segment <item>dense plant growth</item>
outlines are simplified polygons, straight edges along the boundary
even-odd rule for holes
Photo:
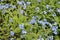
[[[60,0],[0,0],[0,40],[60,40]]]

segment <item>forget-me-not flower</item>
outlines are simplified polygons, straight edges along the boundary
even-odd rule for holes
[[[20,24],[19,25],[20,29],[24,29],[24,23]]]
[[[10,33],[11,36],[14,36],[14,32],[12,30]]]

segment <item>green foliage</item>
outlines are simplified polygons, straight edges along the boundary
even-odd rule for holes
[[[3,8],[1,9],[0,7],[0,40],[11,40],[9,39],[14,38],[14,40],[33,40],[31,39],[37,40],[39,38],[42,40],[41,38],[45,39],[43,40],[49,40],[47,38],[52,35],[54,36],[53,39],[54,40],[59,40],[60,38],[59,34],[60,36],[60,12],[57,11],[57,9],[60,9],[60,4],[57,3],[60,2],[60,0],[42,0],[39,2],[36,0],[24,0],[22,5],[20,2],[20,4],[16,3],[20,0],[6,0],[2,1],[0,0],[0,4],[5,8]],[[53,27],[55,22],[57,23],[57,25],[55,24],[57,26],[58,26],[57,30],[57,34],[54,34],[52,30],[52,27],[49,27],[52,25]],[[51,23],[49,24],[42,25],[44,24],[44,18],[45,19],[47,19],[47,22]],[[9,8],[6,8],[2,5],[6,5],[4,4],[9,4]],[[24,24],[24,28],[22,29],[22,27],[21,29],[19,25],[21,24]],[[32,19],[36,20],[36,22],[34,23],[30,23]],[[42,20],[43,22],[43,23],[38,23],[38,20]],[[15,36],[9,35],[11,34],[10,31],[13,31],[14,33],[15,34],[11,33]],[[25,30],[27,33],[22,33],[22,30]],[[30,6],[29,4],[28,6],[27,2],[31,2]],[[21,13],[22,11],[20,13],[20,10],[23,10],[23,13]],[[56,16],[52,16],[55,12]],[[48,10],[47,7],[45,6],[49,5],[49,6]],[[24,4],[26,7],[26,9],[24,9]],[[44,11],[48,13],[44,14]],[[31,18],[34,17],[37,16],[39,16],[35,18]],[[34,22],[33,20],[32,22]],[[21,3],[21,0],[20,1]],[[14,8],[15,7],[17,8]],[[50,10],[51,9],[53,10]],[[44,27],[46,28],[43,28]]]

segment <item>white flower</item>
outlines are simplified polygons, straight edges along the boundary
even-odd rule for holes
[[[24,30],[22,30],[22,33],[24,34],[28,33]]]
[[[23,23],[18,26],[22,29],[24,29],[24,23]]]
[[[12,31],[10,32],[11,36],[14,36],[14,32]]]
[[[28,5],[32,4],[30,3],[32,2],[27,2]]]
[[[56,11],[60,13],[60,9],[56,9],[58,10]]]

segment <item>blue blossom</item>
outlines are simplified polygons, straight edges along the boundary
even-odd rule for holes
[[[56,9],[58,10],[56,11],[60,13],[60,9]]]
[[[20,29],[24,29],[24,23],[20,24],[19,25]]]
[[[10,40],[14,40],[14,38],[10,38]]]
[[[53,26],[52,29],[53,33],[56,34],[57,34],[57,30],[58,26]]]
[[[53,31],[54,34],[57,34],[57,31]]]
[[[26,9],[26,4],[24,2],[23,9]]]
[[[11,36],[14,36],[14,32],[12,30],[10,33]]]
[[[41,0],[36,0],[39,2],[41,2]]]
[[[53,40],[53,35],[52,35],[48,37],[48,40]]]
[[[0,9],[3,9],[3,7],[0,3]]]
[[[46,5],[46,8],[49,9],[50,9],[50,5]]]
[[[33,19],[28,23],[33,24],[37,21],[34,19]]]
[[[37,16],[33,16],[32,19],[37,19],[39,17]]]
[[[9,4],[5,4],[4,7],[5,8],[9,8]]]
[[[20,14],[23,14],[24,12],[24,11],[20,9]]]
[[[55,13],[51,16],[55,17],[56,15],[56,13]]]
[[[28,5],[32,4],[30,3],[32,2],[27,2]]]
[[[23,5],[25,2],[23,1],[17,1],[17,4]]]
[[[45,12],[44,10],[44,14],[47,14],[46,10]]]
[[[22,30],[22,34],[26,34],[27,32],[28,31]]]
[[[49,12],[53,12],[53,9],[49,9]]]

